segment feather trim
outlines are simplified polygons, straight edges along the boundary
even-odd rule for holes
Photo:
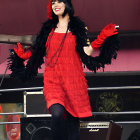
[[[18,56],[14,51],[13,49],[11,50],[12,52],[9,58],[8,59],[8,67],[12,72],[10,75],[11,78],[15,78],[23,80],[24,76],[23,73],[24,75],[25,67],[24,62],[25,60],[20,58],[19,56],[18,58]]]
[[[38,68],[41,68],[41,66],[44,62],[44,60],[43,58],[46,54],[46,50],[45,46],[47,38],[50,32],[54,26],[55,25],[53,20],[48,20],[48,21],[44,23],[41,29],[41,30],[37,36],[36,40],[34,44],[31,48],[32,55],[31,56],[28,61],[26,66],[24,66],[24,60],[20,58],[15,54],[17,53],[12,54],[8,59],[9,59],[9,69],[12,71],[11,76],[13,78],[18,78],[24,81],[31,80],[36,76],[38,72]]]
[[[32,54],[30,58],[27,63],[25,71],[26,78],[27,80],[29,79],[33,79],[38,73],[38,68],[41,68],[41,66],[44,62],[44,59],[43,58],[46,54],[46,48],[45,46],[48,36],[52,29],[55,25],[53,21],[54,20],[48,20],[48,21],[44,23],[41,30],[36,39],[36,41],[34,45],[32,47]]]
[[[76,45],[76,50],[79,54],[82,61],[86,66],[88,69],[93,71],[96,72],[96,70],[102,67],[104,70],[105,64],[111,64],[111,60],[114,59],[116,59],[117,55],[116,51],[119,49],[119,40],[118,35],[115,35],[108,38],[105,41],[102,45],[100,49],[100,53],[99,56],[95,57],[92,57],[85,54],[83,47],[86,46],[87,46],[88,33],[85,23],[78,17],[71,17],[69,24],[69,28],[73,35],[74,34],[76,37],[76,41],[77,47]],[[51,20],[52,19],[49,20],[43,24],[42,28],[36,39],[36,41],[32,47],[31,46],[32,55],[28,61],[25,69],[23,62],[25,60],[20,60],[18,61],[20,62],[15,62],[19,60],[15,60],[16,59],[20,59],[13,56],[9,56],[13,59],[13,63],[10,63],[10,67],[9,67],[12,71],[11,77],[13,77],[17,75],[21,78],[20,74],[24,76],[26,80],[31,79],[32,79],[36,76],[38,72],[38,68],[41,68],[41,66],[44,62],[44,60],[43,58],[46,54],[46,49],[45,45],[49,34],[52,30],[54,28],[55,28],[58,22],[58,20],[56,19]],[[23,73],[20,72],[23,71]]]
[[[104,42],[99,50],[100,50],[99,56],[93,57],[86,55],[83,50],[80,50],[79,53],[82,61],[86,66],[89,70],[94,71],[96,74],[96,70],[97,70],[102,67],[104,72],[105,64],[111,64],[112,60],[112,59],[116,59],[117,57],[117,52],[119,49],[120,43],[118,35],[114,35],[112,36],[107,38],[105,42]]]
[[[77,43],[76,49],[78,52],[82,61],[86,66],[89,70],[96,72],[96,70],[97,70],[102,67],[104,71],[105,65],[106,64],[111,64],[112,59],[116,59],[117,55],[117,50],[118,52],[119,48],[120,43],[118,35],[114,35],[110,37],[107,38],[101,46],[100,48],[100,52],[99,56],[95,57],[93,57],[86,55],[83,48],[84,46],[88,46],[87,41],[88,37],[88,33],[85,23],[82,21],[77,17],[73,17],[70,22],[70,29],[72,32],[76,37],[76,45]]]

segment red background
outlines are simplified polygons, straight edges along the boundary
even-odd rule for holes
[[[121,31],[140,31],[140,0],[72,0],[75,10],[75,15],[79,16],[85,21],[88,26],[90,32],[94,32],[99,31],[107,24],[111,22],[121,25],[120,26]],[[40,29],[41,25],[46,19],[46,6],[48,2],[48,0],[14,0],[5,0],[0,2],[0,34],[13,34],[17,35],[30,34],[36,34]]]

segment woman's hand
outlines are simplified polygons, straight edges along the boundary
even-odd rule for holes
[[[116,27],[115,29],[116,24],[111,24],[113,23],[109,24],[103,28],[99,35],[98,35],[96,40],[94,40],[91,44],[92,48],[95,50],[99,49],[99,48],[107,38],[113,35],[119,34],[118,33]]]
[[[114,35],[118,34],[116,27],[115,29],[116,24],[109,23],[111,24],[109,24],[103,28],[99,35],[97,37],[97,39],[96,39],[90,44],[88,40],[87,43],[89,46],[86,46],[83,48],[85,53],[90,56],[91,56],[94,51],[94,50],[98,50],[106,39],[111,36]]]
[[[17,48],[13,48],[16,54],[21,58],[25,60],[29,59],[32,54],[31,55],[31,51],[25,52],[24,49],[20,43],[17,43],[18,50]]]
[[[104,39],[103,40],[110,36],[117,34],[118,34],[116,27],[115,29],[116,24],[113,24],[111,23],[109,24],[103,28],[100,34],[100,39]]]

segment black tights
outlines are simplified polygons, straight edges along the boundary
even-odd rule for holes
[[[51,106],[50,109],[52,116],[51,124],[52,134],[53,140],[80,140],[79,125],[79,118],[76,118],[72,116],[72,115],[67,112],[66,111],[64,107],[62,105],[58,104],[55,104]],[[64,113],[68,113],[66,114],[67,116],[65,120],[64,116]]]

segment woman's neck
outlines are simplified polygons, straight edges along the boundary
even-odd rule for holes
[[[57,29],[56,27],[55,32],[66,32],[66,31],[68,27],[69,20],[69,16],[67,15],[65,17],[59,16],[58,19]]]
[[[59,24],[68,23],[69,21],[69,15],[67,13],[64,17],[60,16],[58,16],[58,20],[59,22],[58,21]]]

